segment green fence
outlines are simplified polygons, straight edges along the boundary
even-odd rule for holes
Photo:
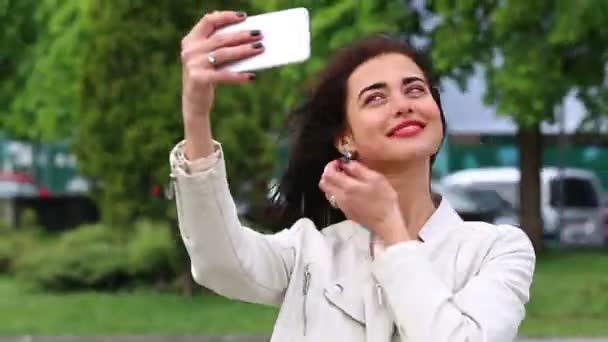
[[[451,145],[443,151],[448,155],[448,172],[470,168],[492,166],[515,166],[519,165],[519,161],[517,147],[514,143],[498,141],[494,142],[491,140],[482,144],[474,145]],[[551,146],[545,146],[543,156],[543,165],[548,166],[558,166],[563,165],[567,167],[578,167],[588,169],[594,171],[601,180],[604,190],[608,190],[608,147],[604,146],[582,145],[570,145],[565,147]]]

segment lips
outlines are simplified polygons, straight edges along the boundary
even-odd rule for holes
[[[426,125],[424,122],[417,120],[405,120],[391,129],[387,135],[390,137],[397,136],[410,136],[416,134],[422,130]]]

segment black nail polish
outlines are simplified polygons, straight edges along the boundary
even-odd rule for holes
[[[249,80],[251,81],[255,81],[256,79],[256,74],[252,73],[251,72],[248,76]]]
[[[261,35],[261,31],[259,30],[251,30],[250,33],[251,36],[256,37]]]
[[[263,46],[264,45],[260,42],[256,42],[252,44],[252,47],[255,49],[261,49]]]
[[[239,12],[236,13],[237,17],[242,18],[246,17],[246,12],[241,12],[243,11]]]

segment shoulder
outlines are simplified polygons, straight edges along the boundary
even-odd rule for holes
[[[332,253],[342,249],[348,245],[352,244],[359,245],[365,238],[368,233],[365,229],[351,221],[346,220],[318,230],[318,228],[313,221],[307,218],[300,218],[288,228],[275,234],[275,236],[280,235],[284,237],[279,239],[289,241],[289,245],[295,248],[298,253],[307,254],[315,254],[324,255],[324,251],[333,251]]]
[[[517,256],[527,260],[534,264],[536,259],[534,249],[530,239],[523,229],[510,225],[497,225],[481,222],[463,222],[456,230],[463,238],[477,247],[484,250],[484,253],[489,259],[500,256]]]
[[[518,244],[527,245],[532,248],[530,240],[522,228],[510,225],[496,225],[484,222],[464,221],[456,227],[457,232],[469,236],[467,237],[495,240],[499,240],[503,242],[518,243]]]
[[[299,218],[292,226],[284,231],[290,231],[292,235],[296,235],[304,237],[315,237],[333,240],[348,240],[354,236],[357,232],[364,231],[365,229],[351,221],[345,220],[320,229],[316,225],[310,218]]]
[[[300,240],[340,240],[342,241],[350,239],[355,234],[357,230],[354,224],[350,223],[350,221],[344,221],[319,229],[311,219],[307,218],[300,218],[288,228],[281,231],[276,234],[281,234],[290,235],[292,238]]]

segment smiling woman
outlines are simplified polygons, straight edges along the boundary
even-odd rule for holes
[[[431,164],[446,132],[439,96],[418,53],[401,41],[386,35],[368,36],[340,50],[319,74],[305,104],[291,115],[290,150],[287,170],[280,181],[275,201],[286,229],[266,236],[241,225],[228,185],[221,145],[212,139],[210,117],[214,84],[247,82],[252,78],[219,70],[205,58],[216,51],[235,51],[235,60],[261,52],[238,44],[263,39],[263,32],[253,38],[243,32],[220,37],[213,35],[216,27],[243,20],[243,13],[218,12],[205,16],[183,41],[184,72],[183,111],[186,139],[172,150],[171,161],[181,234],[191,259],[194,280],[226,297],[280,307],[271,341],[513,341],[524,315],[536,259],[530,242],[520,228],[463,221],[445,199],[432,196],[430,189]]]

